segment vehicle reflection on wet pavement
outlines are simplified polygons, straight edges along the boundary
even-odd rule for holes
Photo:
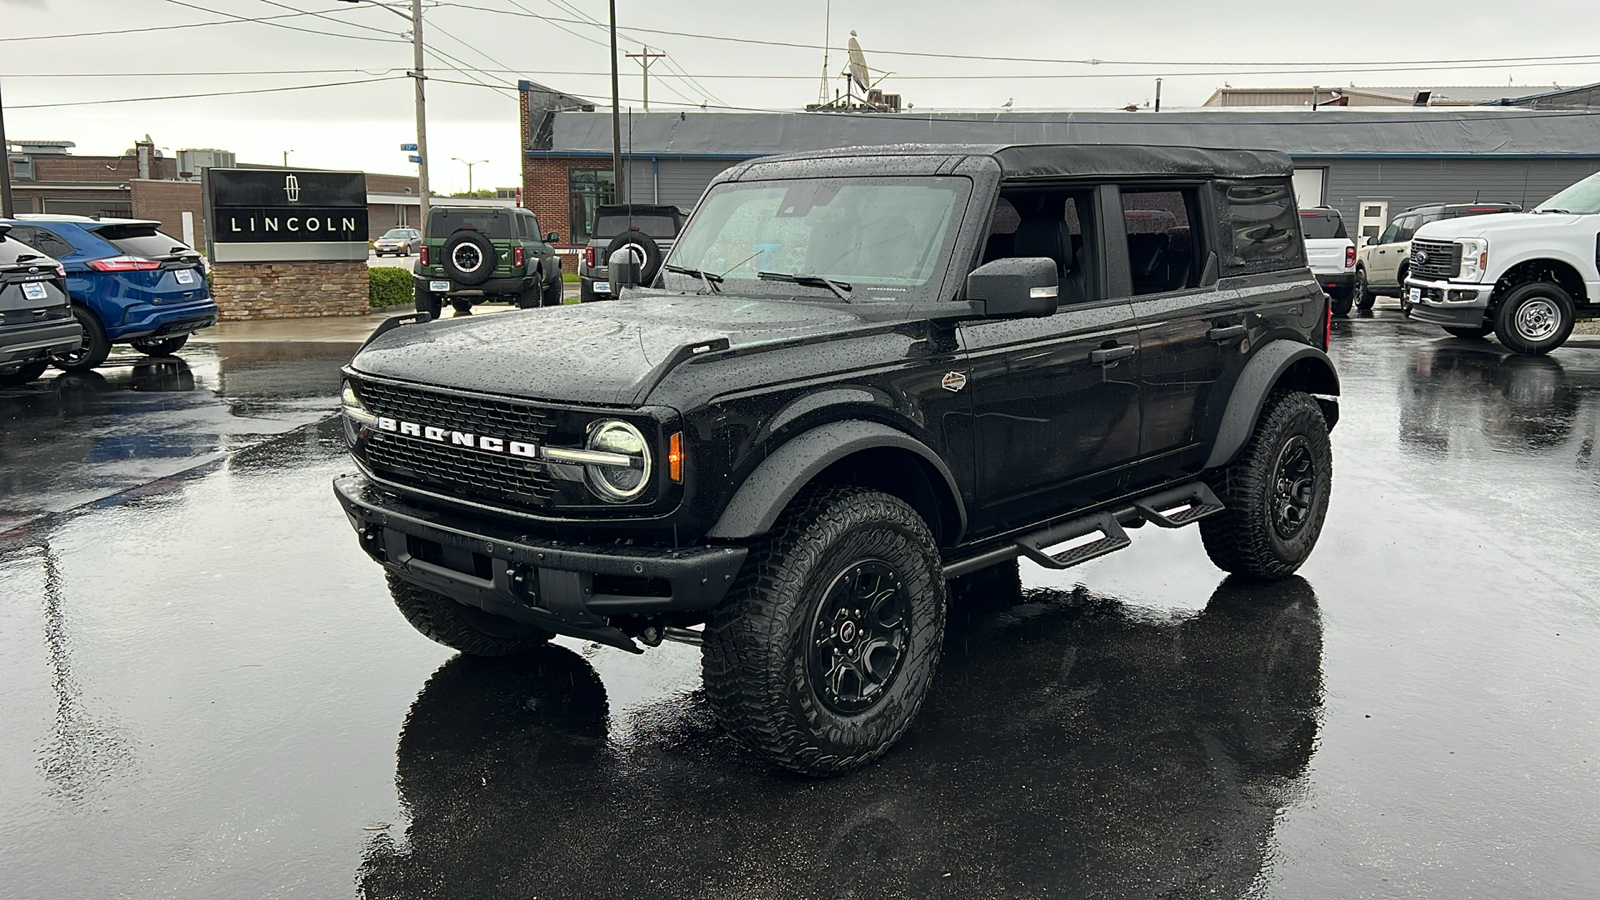
[[[1325,535],[1300,578],[1266,586],[1226,579],[1206,562],[1194,531],[1137,530],[1133,548],[1061,574],[1023,567],[1024,591],[1000,576],[956,601],[933,694],[907,737],[879,763],[835,780],[799,779],[767,769],[720,733],[702,700],[697,649],[673,643],[638,657],[567,640],[529,655],[495,661],[461,657],[418,636],[399,616],[329,493],[328,480],[349,468],[331,412],[348,345],[203,344],[177,361],[120,358],[97,377],[0,390],[0,667],[0,895],[8,897],[1197,897],[1588,897],[1600,872],[1600,700],[1600,596],[1591,574],[1599,540],[1600,340],[1579,340],[1542,360],[1508,356],[1494,342],[1452,340],[1380,309],[1379,317],[1337,323],[1334,350],[1346,391],[1335,441],[1335,490]]]

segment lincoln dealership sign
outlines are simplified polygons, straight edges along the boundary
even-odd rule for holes
[[[206,170],[207,221],[212,260],[218,262],[366,260],[367,256],[368,223],[365,178],[363,173],[304,170],[228,169],[214,168]]]

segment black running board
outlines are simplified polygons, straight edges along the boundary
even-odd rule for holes
[[[1192,482],[1133,499],[1096,512],[1062,522],[1016,538],[1010,543],[943,566],[943,577],[948,580],[1021,556],[1047,568],[1066,569],[1125,548],[1132,543],[1124,528],[1149,522],[1163,528],[1180,528],[1221,511],[1225,507],[1209,487],[1201,482]],[[1100,537],[1054,554],[1045,553],[1045,548],[1096,534]]]

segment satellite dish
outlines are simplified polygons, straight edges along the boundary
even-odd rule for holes
[[[852,29],[847,46],[850,78],[861,90],[866,91],[870,87],[868,69],[866,65],[863,51],[856,37],[856,32]]]

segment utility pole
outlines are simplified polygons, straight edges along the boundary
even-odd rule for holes
[[[0,101],[0,217],[11,218],[14,214],[11,186],[9,154],[9,145],[5,137],[3,107],[3,101]]]
[[[631,59],[639,59],[643,68],[643,108],[647,113],[649,109],[648,102],[648,69],[655,59],[664,58],[666,53],[651,53],[646,45],[641,53],[632,53],[624,54]]]
[[[430,209],[430,190],[428,172],[429,160],[426,135],[425,89],[422,0],[411,0],[411,10],[409,14],[377,0],[372,0],[373,4],[410,21],[414,55],[413,70],[407,72],[408,77],[414,78],[415,90],[416,140],[419,171],[419,192],[421,224],[425,229]],[[352,4],[361,0],[342,0]]]
[[[284,168],[288,168],[288,158],[290,153],[293,152],[292,149],[287,149],[282,151],[282,164]]]
[[[619,87],[615,0],[609,0],[609,20],[610,42],[612,102],[613,150],[612,154],[614,190],[613,203],[625,203],[625,185],[622,171]],[[419,4],[420,0],[413,0]]]
[[[480,163],[485,163],[489,161],[485,159],[475,160],[471,161],[453,157],[452,160],[463,163],[467,167],[469,180],[468,191],[469,195],[473,190],[473,165]]]
[[[1161,106],[1161,94],[1162,78],[1155,78],[1155,88],[1154,111],[1159,113]]]

